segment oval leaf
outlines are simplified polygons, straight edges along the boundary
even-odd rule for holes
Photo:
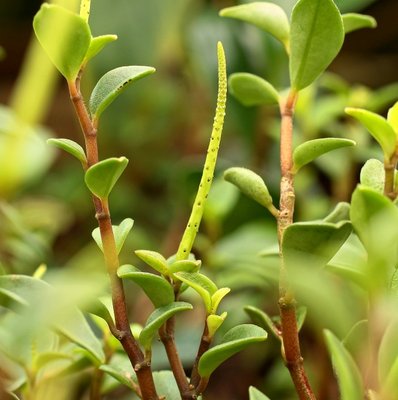
[[[269,398],[253,386],[250,386],[249,389],[249,400],[270,400]]]
[[[361,184],[374,190],[381,194],[384,192],[385,178],[385,172],[383,163],[376,159],[371,159],[366,161],[365,165],[362,168],[360,174],[360,180]]]
[[[341,342],[334,336],[332,332],[325,330],[324,332],[325,338],[329,353],[331,355],[333,367],[337,376],[339,382],[340,396],[341,400],[362,400],[364,396],[364,392],[362,380],[359,370],[352,357]]]
[[[254,2],[250,3],[226,8],[220,11],[220,16],[238,19],[252,24],[274,36],[277,39],[284,45],[287,51],[289,47],[289,32],[290,28],[288,18],[284,10],[280,7],[274,4],[265,2]]]
[[[296,173],[300,168],[326,153],[341,148],[355,145],[354,141],[348,139],[334,138],[322,138],[318,139],[310,140],[300,145],[294,150],[293,157],[293,168],[292,172]]]
[[[35,33],[40,43],[55,66],[68,81],[72,81],[77,77],[91,42],[91,32],[88,24],[82,17],[56,5],[51,5],[44,3],[34,18],[33,25]]]
[[[47,144],[53,145],[69,153],[76,158],[85,166],[87,163],[86,155],[82,147],[77,143],[71,140],[67,139],[64,139],[52,138],[47,140]]]
[[[345,111],[347,114],[355,118],[362,123],[380,145],[383,150],[385,157],[390,158],[393,153],[394,153],[397,140],[397,135],[393,128],[386,119],[379,115],[369,111],[363,109],[355,108],[346,108]]]
[[[231,290],[230,288],[226,287],[225,287],[217,290],[211,297],[212,308],[211,311],[212,314],[216,314],[217,312],[218,307],[221,301]]]
[[[170,272],[168,268],[167,260],[159,253],[153,251],[145,250],[137,250],[136,249],[135,254],[148,265],[163,275],[167,276],[171,273]]]
[[[166,321],[177,313],[183,311],[190,310],[193,308],[191,304],[184,302],[175,302],[163,307],[156,309],[149,317],[147,321],[145,326],[141,332],[139,339],[141,344],[145,350],[150,350],[152,343],[153,339],[157,332]]]
[[[274,335],[278,340],[282,340],[281,333],[277,328],[272,319],[269,315],[262,310],[256,307],[252,306],[245,306],[244,309],[249,316],[252,322],[256,325],[261,327],[265,329],[269,329]]]
[[[124,157],[118,158],[109,158],[99,162],[90,167],[86,172],[85,177],[85,182],[90,191],[96,196],[102,199],[107,199],[115,184],[127,166],[128,162],[128,159]]]
[[[117,35],[109,34],[107,35],[103,35],[96,37],[92,37],[91,40],[90,45],[85,57],[85,62],[89,61],[91,59],[97,55],[106,45],[118,39]]]
[[[227,312],[225,312],[220,315],[215,315],[213,314],[208,316],[207,319],[208,335],[211,339],[212,338],[216,332],[223,323],[225,320],[227,316]]]
[[[290,78],[293,89],[300,90],[306,87],[310,84],[324,71],[337,55],[343,43],[344,37],[344,30],[342,20],[338,9],[332,0],[299,0],[292,11],[290,41],[291,50],[290,63]]]
[[[223,337],[221,344],[215,346],[203,354],[199,361],[198,369],[201,377],[208,378],[219,365],[235,354],[241,351],[251,344],[264,341],[267,337],[267,332],[257,326],[249,324],[242,324],[230,329]]]
[[[336,223],[350,219],[350,204],[346,202],[339,202],[332,211],[332,212],[323,219],[323,222]]]
[[[102,365],[98,368],[105,372],[112,377],[122,384],[133,390],[136,390],[137,386],[136,379],[136,377],[131,368],[129,369],[121,368],[115,365]]]
[[[232,95],[245,106],[267,105],[278,104],[279,102],[279,95],[277,91],[270,83],[258,76],[248,73],[235,73],[230,76],[228,81]]]
[[[142,272],[135,268],[129,265],[124,265],[119,268],[117,274],[122,279],[128,279],[133,281],[143,289],[156,308],[162,307],[174,302],[174,291],[171,285],[162,277],[149,273]]]
[[[201,266],[201,261],[199,260],[177,260],[179,261],[174,261],[169,267],[170,272],[174,273],[179,272],[198,272]]]
[[[345,34],[361,29],[366,28],[376,28],[377,24],[376,20],[371,16],[355,13],[348,13],[343,15],[342,16],[344,30]]]
[[[94,118],[94,119],[98,119],[101,114],[129,84],[155,72],[155,68],[146,66],[123,66],[110,71],[100,78],[93,90],[89,102],[90,111]]]

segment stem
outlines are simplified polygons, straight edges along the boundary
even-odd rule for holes
[[[396,151],[391,157],[389,160],[385,160],[384,163],[385,177],[384,194],[392,200],[396,200],[397,194],[394,186],[395,180],[395,172],[398,159],[398,152]]]
[[[282,241],[284,232],[287,227],[293,223],[293,218],[295,201],[294,182],[294,176],[291,171],[293,163],[292,154],[293,128],[293,118],[295,103],[297,99],[297,93],[291,90],[284,104],[281,104],[281,131],[280,154],[281,181],[280,184],[280,212],[277,219],[278,227],[278,236],[280,251],[281,263],[279,289],[279,305],[281,320],[281,333],[283,344],[283,356],[300,400],[316,400],[305,372],[303,364],[303,359],[301,355],[296,314],[296,303],[293,292],[290,286],[288,275],[282,253]]]
[[[151,370],[150,363],[146,362],[143,354],[132,334],[128,317],[125,295],[122,281],[117,275],[117,270],[119,266],[119,260],[112,225],[108,202],[107,200],[98,198],[93,196],[94,205],[102,240],[104,257],[110,280],[113,307],[115,318],[116,331],[112,332],[121,343],[136,373],[143,400],[158,400]],[[87,168],[98,162],[97,128],[91,119],[84,103],[80,90],[81,70],[75,82],[68,82],[69,92],[73,104],[84,135],[87,161]]]
[[[208,334],[208,329],[207,320],[205,320],[205,324],[200,344],[197,355],[196,356],[191,375],[190,383],[196,388],[197,388],[200,382],[201,378],[199,374],[198,369],[199,360],[204,353],[209,349],[211,343],[211,339]]]

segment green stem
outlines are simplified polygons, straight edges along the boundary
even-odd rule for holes
[[[384,163],[385,177],[384,194],[392,200],[394,200],[397,196],[395,185],[395,172],[397,164],[398,158],[398,156],[397,151],[389,160],[385,160]]]

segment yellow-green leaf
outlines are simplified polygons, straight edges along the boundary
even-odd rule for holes
[[[372,16],[355,13],[347,13],[342,15],[343,24],[344,26],[344,30],[345,34],[361,29],[366,28],[377,28],[377,22]]]
[[[85,62],[89,61],[91,59],[97,55],[107,44],[117,40],[117,35],[109,34],[107,35],[103,35],[96,37],[92,37],[91,40],[90,45],[85,57]]]
[[[79,160],[83,165],[84,167],[87,163],[86,155],[82,147],[77,143],[69,139],[53,138],[47,140],[47,144],[53,145],[69,153]]]

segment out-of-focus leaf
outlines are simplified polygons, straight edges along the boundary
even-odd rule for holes
[[[239,191],[233,186],[226,182],[221,178],[213,180],[210,192],[207,199],[206,206],[204,210],[204,218],[210,221],[217,220],[221,220],[227,216],[231,212],[238,200],[239,196]]]
[[[122,384],[133,390],[135,389],[137,385],[135,373],[134,373],[132,368],[128,370],[123,368],[118,368],[117,366],[113,365],[105,365],[100,365],[99,369],[105,372]]]
[[[244,309],[245,311],[249,316],[252,322],[257,325],[265,329],[267,329],[271,331],[278,340],[281,340],[281,335],[270,316],[262,310],[256,307],[252,306],[245,306]]]
[[[345,220],[349,220],[350,216],[350,204],[346,202],[339,202],[329,215],[326,216],[323,220],[324,222],[333,223],[337,223]]]
[[[376,159],[371,159],[366,161],[365,165],[362,168],[360,174],[360,180],[361,184],[374,190],[381,194],[384,192],[385,176],[384,164]]]
[[[398,136],[398,102],[397,102],[390,108],[388,112],[387,119],[388,122],[392,127]]]
[[[344,26],[344,30],[345,34],[361,29],[366,28],[377,28],[377,22],[372,16],[355,13],[348,13],[342,15],[343,24]]]
[[[249,388],[249,392],[250,400],[270,400],[269,398],[253,386],[250,386]]]
[[[109,34],[107,35],[103,35],[96,37],[92,37],[91,40],[90,45],[85,57],[85,62],[89,61],[91,59],[97,55],[106,45],[116,40],[117,40],[117,35]]]
[[[87,161],[85,153],[82,147],[77,143],[71,140],[67,139],[64,139],[52,138],[47,140],[47,143],[55,146],[69,153],[78,159],[83,165],[87,165]]]
[[[380,382],[382,388],[388,379],[389,381],[389,376],[395,368],[395,374],[396,372],[396,366],[398,358],[398,347],[396,338],[398,334],[398,322],[396,319],[391,321],[384,333],[379,349],[378,360],[378,373]]]

